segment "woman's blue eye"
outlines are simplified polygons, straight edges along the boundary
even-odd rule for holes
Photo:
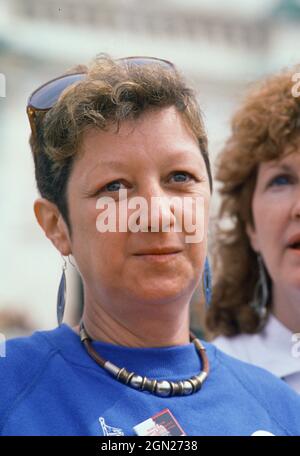
[[[120,185],[124,185],[118,180],[114,181],[113,181],[107,184],[103,187],[104,190],[110,192],[116,192],[120,190]]]
[[[270,181],[270,186],[281,186],[286,185],[291,183],[291,177],[287,175],[278,175]]]
[[[185,183],[186,182],[191,178],[193,178],[193,177],[190,173],[186,172],[178,171],[180,172],[174,172],[172,175],[173,178],[177,176],[178,177],[179,175],[179,179],[174,180],[177,182],[181,182]],[[188,179],[188,180],[186,179],[187,177]]]

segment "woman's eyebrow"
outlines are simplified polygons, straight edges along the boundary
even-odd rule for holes
[[[280,169],[288,172],[293,171],[293,167],[285,163],[275,163],[271,165],[265,170],[267,171],[275,169]]]
[[[120,162],[115,160],[107,160],[105,161],[97,162],[97,164],[90,169],[85,173],[84,179],[88,179],[95,170],[99,168],[101,170],[106,169],[104,170],[111,169],[115,169],[124,170],[128,169],[128,163],[124,162]]]
[[[199,156],[192,152],[188,150],[181,150],[183,151],[175,152],[164,159],[164,164],[171,164],[176,160],[183,162],[187,164],[191,162],[192,161],[199,160],[200,163],[201,161],[201,154],[199,150]]]

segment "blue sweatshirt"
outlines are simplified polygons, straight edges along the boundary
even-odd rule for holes
[[[31,337],[11,340],[7,342],[6,357],[0,358],[0,435],[135,435],[133,427],[168,408],[188,436],[210,435],[251,435],[260,430],[276,435],[300,435],[300,397],[281,381],[266,371],[229,357],[209,343],[204,343],[210,363],[211,371],[201,390],[190,396],[161,398],[148,393],[135,390],[119,382],[92,360],[83,347],[77,334],[65,324],[54,330],[34,333]],[[158,348],[130,348],[94,341],[93,346],[103,357],[119,366],[149,378],[176,380],[190,377],[200,372],[201,362],[192,343],[182,346]]]

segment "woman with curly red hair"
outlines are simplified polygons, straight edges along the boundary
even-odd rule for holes
[[[215,281],[212,304],[207,316],[207,327],[216,335],[215,344],[224,351],[236,357],[269,370],[300,392],[300,249],[300,100],[295,90],[295,69],[284,71],[265,80],[252,89],[233,118],[231,134],[219,158],[216,179],[221,182],[221,203],[218,216],[214,252]]]

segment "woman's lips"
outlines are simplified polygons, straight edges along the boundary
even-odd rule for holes
[[[292,249],[299,250],[300,248],[300,233],[298,232],[288,238],[287,243],[286,242],[287,247]]]
[[[143,254],[135,255],[138,259],[151,262],[158,263],[162,263],[170,261],[171,261],[179,256],[178,255],[182,252],[178,251],[178,252],[159,254]]]
[[[293,252],[292,253],[297,255],[300,256],[300,246],[299,248],[295,248],[294,246],[294,248],[290,247],[288,247],[289,252]]]

